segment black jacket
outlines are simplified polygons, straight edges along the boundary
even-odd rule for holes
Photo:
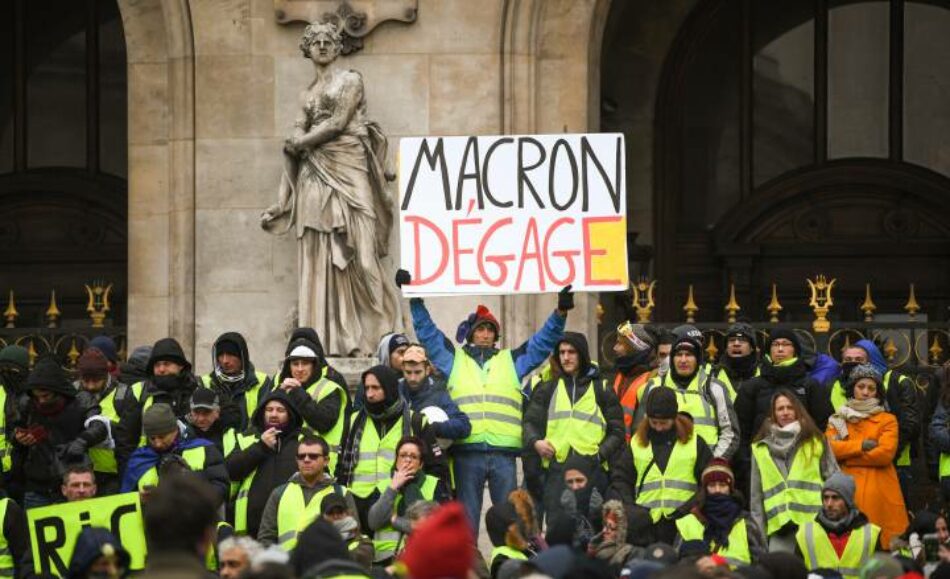
[[[625,438],[623,413],[616,395],[601,375],[598,368],[591,362],[587,341],[584,335],[574,332],[566,332],[563,339],[556,344],[552,360],[553,378],[542,383],[533,391],[524,416],[523,440],[526,452],[533,452],[534,443],[546,437],[549,405],[562,379],[573,404],[586,394],[589,388],[594,388],[595,400],[603,415],[606,423],[606,432],[597,453],[606,460],[622,448]],[[560,364],[557,350],[561,343],[569,343],[579,352],[580,360],[577,376],[571,376],[566,374]]]
[[[780,367],[773,364],[767,355],[761,362],[761,374],[744,382],[738,392],[734,405],[739,422],[742,448],[746,450],[765,418],[771,415],[771,399],[778,391],[784,389],[789,390],[797,396],[819,428],[824,431],[828,418],[832,413],[829,391],[809,376],[804,362],[800,359],[790,366]]]
[[[259,383],[254,366],[250,359],[245,338],[239,332],[226,332],[219,336],[212,347],[212,367],[216,369],[208,374],[208,386],[219,395],[220,419],[224,429],[234,428],[242,432],[247,430],[251,418],[248,414],[246,402],[246,393],[258,387],[261,389],[258,398],[258,405],[272,387],[272,380],[267,376],[263,382]],[[239,349],[243,367],[243,379],[230,383],[220,378],[216,373],[219,345],[223,342],[231,342],[237,344]]]
[[[892,371],[887,385],[886,400],[889,411],[894,414],[898,421],[899,431],[898,456],[906,446],[916,443],[920,435],[922,425],[921,418],[921,403],[918,398],[918,391],[912,379],[896,371]]]
[[[243,450],[235,449],[224,461],[231,480],[237,482],[242,481],[256,470],[248,495],[248,534],[253,537],[257,536],[260,520],[271,492],[290,478],[297,471],[296,456],[300,431],[303,423],[297,408],[282,390],[277,390],[264,397],[251,419],[251,427],[249,434],[257,435],[257,441]],[[279,400],[287,407],[290,420],[288,427],[278,435],[278,443],[276,449],[272,449],[260,440],[260,436],[266,429],[264,421],[264,408],[271,400]]]

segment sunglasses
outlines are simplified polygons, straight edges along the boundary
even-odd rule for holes
[[[317,460],[325,455],[321,453],[298,453],[296,456],[297,460]]]

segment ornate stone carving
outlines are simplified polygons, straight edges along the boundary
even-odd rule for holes
[[[262,228],[277,235],[294,230],[298,243],[298,325],[313,327],[318,333],[328,355],[356,357],[374,352],[380,336],[395,329],[400,307],[394,286],[380,259],[387,254],[393,215],[393,199],[387,184],[395,177],[385,169],[387,138],[376,123],[366,118],[363,78],[357,71],[331,66],[343,49],[343,39],[337,20],[307,25],[300,43],[301,51],[315,66],[315,78],[301,93],[300,109],[293,134],[284,141],[283,170],[278,189],[278,201],[261,216]]]
[[[416,21],[419,0],[274,0],[276,18],[278,23],[284,24],[301,20],[306,23],[335,21],[341,35],[341,53],[346,55],[362,49],[364,39],[377,25],[388,20],[394,20],[409,23]]]

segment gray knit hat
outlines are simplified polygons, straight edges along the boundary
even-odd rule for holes
[[[850,382],[852,386],[860,379],[868,378],[873,379],[879,387],[882,383],[882,375],[880,371],[871,364],[860,364],[852,369],[848,376]]]
[[[162,403],[158,403],[151,406],[144,412],[142,421],[143,425],[143,429],[146,436],[162,436],[170,433],[178,429],[177,419],[170,405]]]
[[[854,497],[856,485],[853,477],[844,473],[839,471],[827,479],[823,486],[823,491],[828,490],[835,492],[845,501],[849,509],[855,509]]]

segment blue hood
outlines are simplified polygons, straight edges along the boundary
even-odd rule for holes
[[[888,371],[888,365],[886,360],[876,345],[872,341],[864,339],[856,342],[853,347],[858,347],[866,351],[869,357],[869,361],[882,375]]]

